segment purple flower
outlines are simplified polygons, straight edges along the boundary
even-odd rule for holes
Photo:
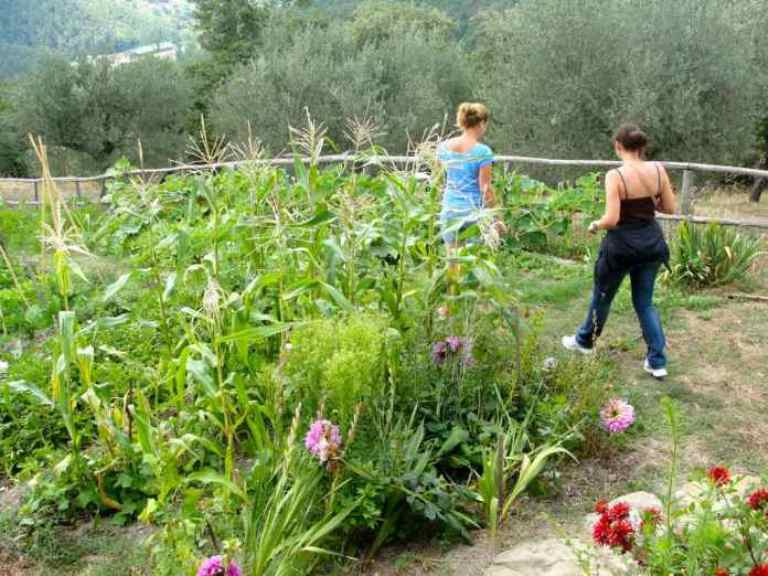
[[[432,350],[432,358],[435,364],[442,365],[446,361],[448,354],[448,344],[444,341],[438,341],[433,345]]]
[[[472,343],[467,339],[457,336],[450,336],[442,340],[434,343],[432,349],[432,358],[435,364],[439,366],[443,365],[449,357],[460,354],[462,363],[466,367],[473,366],[475,362],[472,353]]]
[[[325,463],[338,456],[342,441],[339,427],[328,420],[316,420],[311,426],[305,438],[305,445],[308,451],[320,460],[320,462]]]
[[[621,399],[616,398],[611,400],[604,406],[600,412],[600,417],[604,428],[611,433],[620,433],[625,431],[632,425],[635,420],[635,412],[633,407],[629,404]]]
[[[445,342],[453,353],[460,351],[463,347],[464,341],[461,337],[455,336],[450,336],[446,338]]]
[[[234,561],[230,561],[227,567],[225,568],[223,556],[217,555],[209,558],[203,562],[197,572],[197,576],[243,576],[242,570],[240,568]]]

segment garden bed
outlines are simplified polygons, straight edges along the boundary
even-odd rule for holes
[[[513,232],[500,246],[474,245],[461,252],[459,268],[449,267],[437,231],[439,186],[402,173],[370,177],[310,166],[291,177],[276,169],[171,178],[163,184],[115,183],[108,210],[81,209],[69,215],[56,200],[43,212],[18,210],[2,230],[14,275],[3,269],[3,360],[9,364],[0,395],[2,475],[26,490],[18,511],[0,511],[0,552],[32,573],[111,574],[117,561],[125,574],[191,574],[205,557],[222,552],[253,574],[359,572],[375,574],[480,573],[496,551],[520,537],[582,516],[594,496],[654,481],[665,458],[659,401],[665,394],[678,398],[692,424],[684,463],[693,468],[723,457],[756,473],[765,465],[745,443],[761,442],[761,431],[749,425],[765,396],[760,361],[768,306],[729,302],[721,292],[692,293],[673,276],[662,281],[658,302],[669,328],[672,378],[661,384],[643,375],[641,342],[626,291],[618,296],[615,315],[595,361],[569,357],[558,350],[559,336],[574,329],[585,310],[595,240],[578,233],[580,223],[602,210],[597,179],[587,176],[573,189],[556,192],[512,174],[499,181]],[[618,439],[601,430],[598,410],[613,395],[629,399],[639,413],[636,426]],[[763,271],[748,276],[745,269],[728,278],[747,291],[766,285]],[[76,553],[57,557],[55,542],[71,539],[71,530],[83,530]],[[33,239],[41,231],[50,241],[44,253]]]

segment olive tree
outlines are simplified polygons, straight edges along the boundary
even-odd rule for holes
[[[635,121],[647,129],[656,145],[651,153],[670,159],[707,161],[723,163],[743,161],[754,145],[755,126],[761,100],[756,74],[755,46],[751,35],[743,33],[751,24],[734,11],[734,3],[723,0],[636,1],[630,0],[523,0],[514,9],[486,14],[478,24],[476,60],[484,80],[483,91],[498,122],[493,136],[503,149],[523,153],[566,156],[604,156],[610,152],[610,134],[622,121]],[[754,3],[755,10],[767,10],[761,3]]]
[[[332,139],[345,148],[343,135],[346,121],[352,117],[373,119],[386,134],[378,143],[392,152],[405,152],[410,139],[418,139],[427,130],[453,111],[458,102],[469,97],[473,87],[465,53],[446,32],[447,28],[410,29],[409,34],[369,35],[370,18],[382,24],[386,8],[376,3],[355,14],[351,22],[335,21],[284,34],[278,22],[269,27],[260,52],[250,63],[237,69],[217,92],[212,107],[212,121],[217,130],[235,140],[243,140],[249,129],[274,153],[285,149],[289,138],[289,127],[304,125],[307,109],[314,119],[324,122]],[[390,30],[397,28],[401,15],[395,6],[389,6]],[[424,14],[431,19],[434,15],[431,9]]]
[[[172,62],[151,59],[112,68],[105,63],[81,62],[74,66],[65,60],[52,58],[23,82],[17,91],[11,118],[16,130],[23,134],[31,133],[42,137],[50,146],[73,151],[81,158],[91,158],[90,170],[101,171],[123,155],[134,161],[138,159],[138,141],[142,142],[147,165],[163,165],[180,156],[186,142],[184,129],[191,96],[191,89],[179,66]]]

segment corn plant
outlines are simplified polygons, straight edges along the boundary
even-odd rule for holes
[[[62,198],[51,175],[48,162],[47,149],[41,139],[37,140],[29,136],[42,169],[41,236],[43,250],[47,249],[52,250],[56,279],[65,310],[69,310],[69,297],[72,287],[72,272],[80,277],[83,281],[88,282],[79,265],[73,257],[76,254],[90,256],[89,252],[79,244],[81,237],[76,221],[68,207]]]

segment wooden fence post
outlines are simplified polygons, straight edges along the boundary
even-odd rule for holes
[[[36,179],[34,182],[34,200],[36,204],[37,202],[38,204],[39,200],[38,181]]]
[[[691,214],[691,211],[693,199],[693,190],[694,172],[690,170],[686,169],[683,172],[683,179],[681,192],[680,207],[681,214],[687,216]]]

